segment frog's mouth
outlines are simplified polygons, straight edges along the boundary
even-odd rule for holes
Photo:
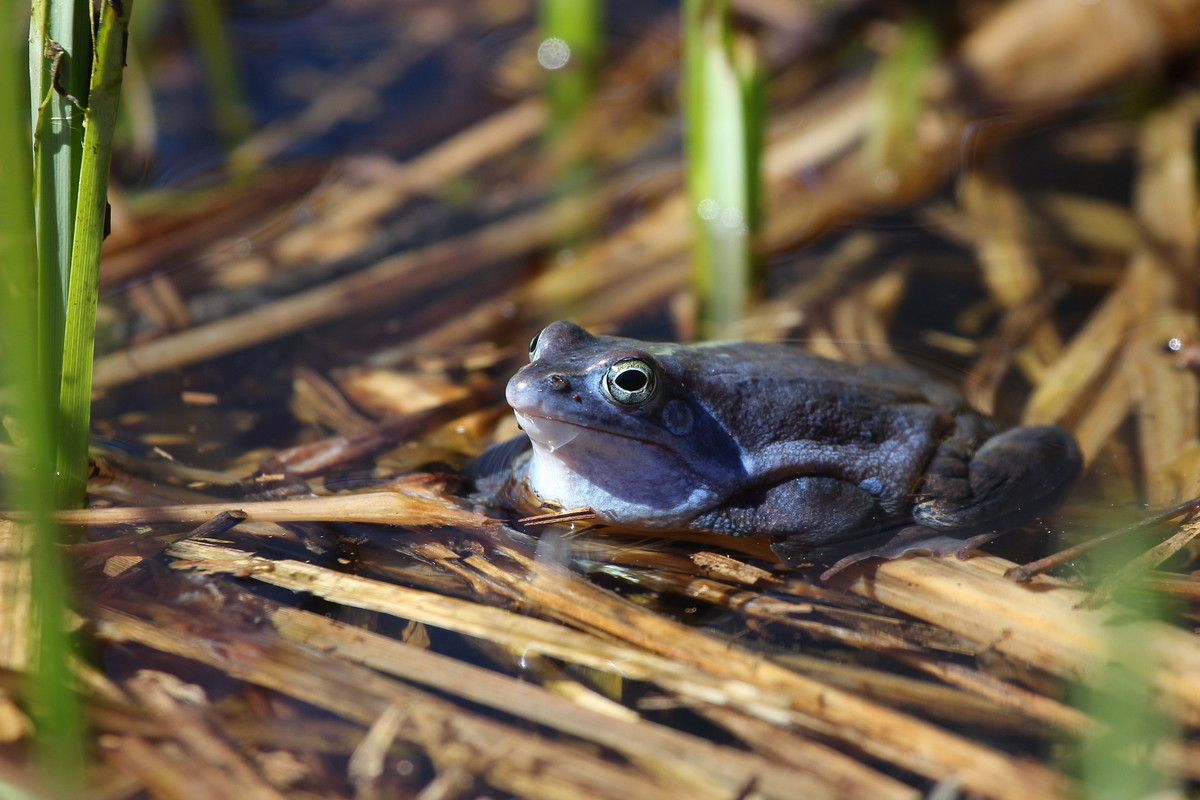
[[[529,437],[531,441],[552,453],[565,446],[586,433],[603,436],[611,436],[657,447],[662,447],[660,443],[643,438],[630,436],[603,428],[598,428],[544,416],[514,412],[520,427]]]
[[[531,441],[545,448],[551,453],[568,444],[588,429],[582,426],[546,417],[527,415],[517,412],[516,417],[520,428],[525,431]]]

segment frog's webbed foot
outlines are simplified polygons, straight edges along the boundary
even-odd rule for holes
[[[921,525],[911,525],[900,530],[880,546],[847,555],[834,563],[820,574],[820,580],[825,581],[853,564],[870,558],[895,559],[911,554],[923,553],[938,556],[953,555],[960,559],[966,558],[971,551],[995,538],[1001,531],[982,533],[965,539],[938,532]]]
[[[913,508],[913,519],[919,525],[953,534],[960,539],[989,533],[993,535],[1028,523],[1059,506],[1079,475],[1083,461],[1074,436],[1060,426],[1046,425],[1015,428],[988,440],[968,460],[954,441],[947,442],[935,457],[921,489],[923,497]]]

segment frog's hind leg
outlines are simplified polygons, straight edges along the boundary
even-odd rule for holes
[[[949,534],[960,540],[984,541],[1009,529],[1029,523],[1060,505],[1081,472],[1082,458],[1074,437],[1062,427],[1045,425],[1015,428],[989,439],[969,458],[962,440],[949,439],[939,450],[920,489],[921,498],[914,507],[913,518],[919,525]]]
[[[914,506],[911,523],[893,532],[882,541],[879,536],[860,550],[837,561],[820,575],[823,581],[856,562],[871,558],[893,559],[915,553],[964,558],[971,551],[1012,528],[1025,524],[1058,507],[1077,478],[1083,462],[1072,434],[1057,426],[1019,427],[989,439],[971,456],[970,429],[942,444],[932,462],[920,492],[925,497]]]

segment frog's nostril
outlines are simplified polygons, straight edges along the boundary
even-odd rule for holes
[[[560,392],[566,392],[570,390],[570,384],[566,377],[560,374],[555,373],[547,376],[545,380],[548,387],[551,391]]]

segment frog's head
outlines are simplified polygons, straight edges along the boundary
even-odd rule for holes
[[[695,356],[677,345],[647,343],[618,337],[594,336],[573,323],[555,322],[541,331],[530,344],[530,361],[508,383],[506,396],[534,448],[528,479],[538,496],[571,507],[591,505],[604,520],[631,523],[639,513],[652,509],[661,516],[665,510],[690,508],[704,497],[723,493],[744,474],[736,444],[692,393]]]

